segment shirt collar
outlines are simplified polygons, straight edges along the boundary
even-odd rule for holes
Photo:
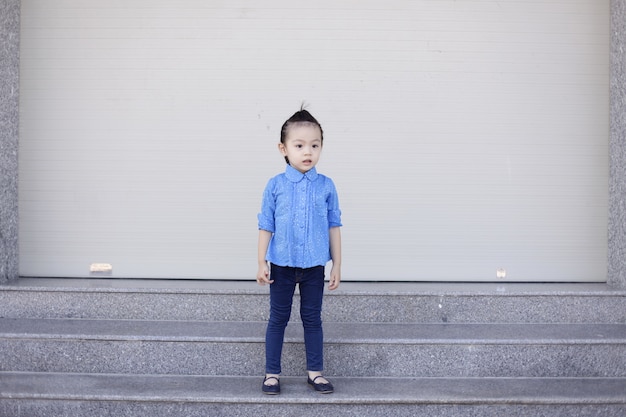
[[[286,169],[285,174],[288,179],[293,182],[300,182],[303,178],[307,178],[310,181],[314,181],[318,178],[318,174],[315,167],[314,167],[305,173],[304,174],[299,171],[291,166],[292,165],[287,165]]]

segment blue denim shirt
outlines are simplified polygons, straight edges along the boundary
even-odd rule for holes
[[[269,231],[272,235],[266,256],[267,261],[280,266],[307,268],[326,264],[330,259],[329,228],[342,226],[337,192],[333,180],[319,173],[313,168],[304,174],[287,164],[286,171],[270,179],[264,191],[261,210],[258,216],[258,229]]]

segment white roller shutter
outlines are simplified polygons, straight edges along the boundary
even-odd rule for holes
[[[23,0],[21,30],[20,143],[20,274],[27,276],[85,277],[94,263],[109,264],[112,277],[252,279],[256,271],[256,217],[267,178],[285,169],[276,147],[280,126],[305,100],[325,129],[325,147],[318,170],[336,180],[344,216],[344,280],[495,281],[498,269],[511,281],[604,281],[606,277],[608,178],[609,0],[324,1],[320,2],[274,1]]]

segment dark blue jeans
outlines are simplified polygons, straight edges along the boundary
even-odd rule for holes
[[[290,318],[294,293],[297,284],[299,288],[301,302],[300,313],[304,331],[304,338],[306,354],[307,370],[312,371],[323,371],[323,336],[321,314],[324,285],[324,266],[303,269],[290,267],[283,267],[271,264],[270,277],[274,281],[270,286],[270,316],[266,333],[266,374],[281,374],[281,359],[285,330]]]

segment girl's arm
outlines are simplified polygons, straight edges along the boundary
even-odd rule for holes
[[[340,227],[332,227],[329,229],[330,245],[330,250],[332,262],[332,266],[330,276],[329,290],[334,290],[338,288],[340,283],[341,277],[341,238]]]
[[[269,279],[269,270],[267,262],[265,258],[271,237],[272,233],[268,231],[259,229],[258,250],[258,270],[256,279],[259,284],[260,285],[270,284],[274,281]]]

